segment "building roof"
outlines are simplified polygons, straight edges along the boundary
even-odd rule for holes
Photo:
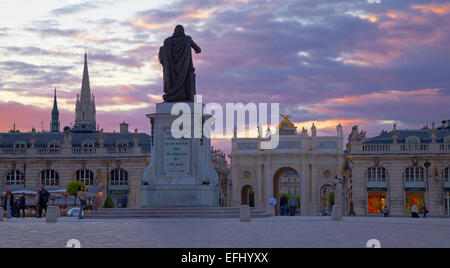
[[[419,130],[397,130],[398,139],[397,140],[398,143],[406,143],[406,139],[409,137],[417,137],[421,139],[421,143],[431,143],[432,141],[431,132],[432,134],[432,129],[423,129]],[[393,142],[392,134],[393,136],[393,131],[383,133],[378,136],[371,138],[367,138],[364,143],[371,144],[389,144]],[[445,139],[450,137],[450,128],[445,128],[436,130],[436,142],[445,142]]]

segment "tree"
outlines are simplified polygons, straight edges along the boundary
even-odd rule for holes
[[[79,187],[82,187],[83,192],[87,191],[86,190],[86,187],[84,183],[77,181],[72,181],[72,182],[68,184],[66,188],[66,192],[70,195],[75,197],[74,206],[76,205],[76,199],[78,192]]]
[[[329,195],[328,202],[331,209],[332,209],[335,203],[335,194],[334,192],[330,192]]]
[[[111,197],[108,195],[103,208],[112,208],[116,207],[114,205],[114,203]]]

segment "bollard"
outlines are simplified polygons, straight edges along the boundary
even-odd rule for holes
[[[240,209],[240,221],[243,222],[251,222],[251,210],[250,206],[246,205],[242,205]]]
[[[49,223],[56,223],[57,221],[58,216],[59,212],[59,207],[53,206],[51,206],[47,208],[46,222]]]
[[[3,208],[4,207],[0,206],[0,221],[3,221]]]
[[[266,207],[266,211],[269,216],[274,217],[275,215],[275,207],[271,205],[267,205]]]
[[[335,221],[339,221],[342,220],[342,207],[339,205],[334,205],[332,209],[332,214],[331,219]]]

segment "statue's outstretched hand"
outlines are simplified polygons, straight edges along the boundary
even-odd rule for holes
[[[200,48],[196,50],[195,49],[196,54],[200,54],[201,53],[201,49]]]

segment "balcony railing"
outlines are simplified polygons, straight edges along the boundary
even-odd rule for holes
[[[363,151],[366,152],[379,152],[390,151],[391,149],[390,145],[363,145]]]
[[[61,154],[61,153],[60,149],[38,149],[37,152],[38,155],[57,155]]]
[[[88,148],[90,149],[86,149],[80,148],[82,149],[76,148],[78,149],[72,149],[72,153],[75,155],[95,155],[96,153],[96,149]]]
[[[109,154],[120,154],[125,155],[130,154],[131,149],[119,148],[107,148],[106,153]]]
[[[440,150],[443,151],[450,151],[450,143],[448,144],[440,144]]]
[[[401,147],[401,151],[412,152],[424,152],[429,150],[429,145],[427,144],[402,144]]]
[[[352,153],[378,154],[392,154],[399,153],[403,154],[407,153],[414,154],[425,154],[443,152],[450,152],[450,144],[444,143],[426,143],[408,144],[404,144],[400,143],[398,144],[372,144],[352,145],[351,149]]]
[[[70,156],[77,157],[98,157],[103,155],[108,156],[108,155],[123,156],[150,156],[151,147],[143,147],[137,148],[131,147],[129,148],[64,148],[60,148],[56,149],[52,148],[36,148],[20,149],[6,148],[0,149],[0,158],[6,158],[23,157],[32,158],[34,157],[39,158],[66,157]]]
[[[27,153],[27,149],[3,149],[2,152],[3,155],[26,155]]]

